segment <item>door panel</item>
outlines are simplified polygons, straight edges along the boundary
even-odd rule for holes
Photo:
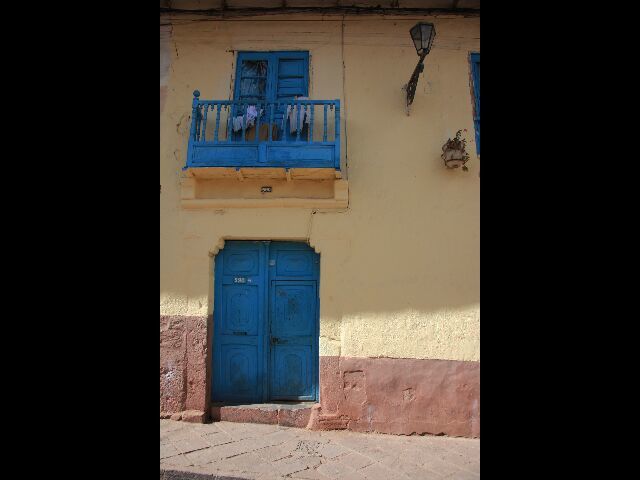
[[[249,335],[258,336],[259,312],[260,308],[259,301],[259,285],[243,286],[245,285],[230,284],[232,285],[223,285],[222,290],[223,297],[220,327],[220,333],[224,335]]]
[[[272,373],[271,395],[272,399],[313,400],[312,375],[312,363],[311,365],[312,350],[310,345],[290,346],[292,345],[274,345],[273,350],[274,366]]]
[[[271,326],[271,350],[272,368],[270,374],[271,383],[270,387],[271,400],[313,400],[315,396],[313,376],[312,372],[316,329],[315,314],[317,307],[317,290],[315,281],[273,281],[272,291]]]
[[[224,400],[253,402],[258,396],[258,346],[250,343],[256,343],[251,339],[234,339],[220,346],[220,355],[218,360],[220,367],[219,373],[221,377],[220,387],[224,393]]]
[[[312,251],[288,251],[278,251],[276,257],[276,274],[280,277],[287,277],[291,276],[295,277],[306,276],[313,277],[315,270],[315,266],[314,262],[317,255]]]
[[[316,289],[315,282],[281,282],[275,282],[274,289],[274,314],[271,320],[271,335],[276,338],[294,340],[301,336],[310,339],[314,332],[314,314],[316,307],[315,297]]]
[[[261,252],[259,248],[243,248],[239,250],[231,250],[223,257],[224,267],[224,275],[230,275],[244,276],[249,275],[259,275],[260,259]]]
[[[267,378],[265,373],[266,355],[264,331],[266,327],[265,319],[266,283],[266,242],[240,242],[228,241],[216,259],[215,278],[213,370],[212,397],[213,401],[237,401],[250,402],[261,401],[263,397]]]

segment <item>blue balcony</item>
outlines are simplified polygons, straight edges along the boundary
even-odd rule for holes
[[[283,100],[279,102],[255,102],[228,100],[199,100],[199,92],[195,90],[192,108],[192,121],[185,170],[205,167],[270,168],[298,169],[302,168],[329,169],[339,174],[340,170],[340,100]]]

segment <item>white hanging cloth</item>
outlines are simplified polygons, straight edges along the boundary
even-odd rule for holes
[[[290,129],[290,133],[294,135],[297,131],[298,123],[299,122],[301,131],[303,127],[303,123],[310,124],[310,106],[300,105],[287,105],[287,112],[285,118],[289,117]],[[296,98],[296,100],[310,100],[310,98],[301,96]]]
[[[255,125],[255,121],[258,116],[257,109],[255,105],[248,105],[246,112],[246,123],[245,130]],[[232,118],[233,126],[233,131],[237,132],[242,130],[244,115],[240,115]],[[261,107],[260,111],[260,115],[262,115],[264,110]]]

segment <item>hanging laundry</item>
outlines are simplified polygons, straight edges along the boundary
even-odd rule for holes
[[[300,105],[287,105],[287,111],[286,115],[283,120],[284,121],[288,116],[290,127],[290,133],[294,135],[297,131],[298,125],[299,123],[301,131],[303,127],[303,123],[310,124],[310,106]],[[294,99],[298,100],[310,100],[310,98],[301,96]]]
[[[233,132],[235,133],[242,130],[243,120],[243,116],[237,116],[232,119],[233,125]]]
[[[252,127],[255,123],[255,119],[257,118],[258,114],[256,107],[253,105],[249,105],[246,112],[247,122],[247,127]],[[262,108],[260,113],[261,115],[262,113]]]
[[[246,112],[246,120],[245,129],[251,128],[255,125],[255,121],[258,116],[258,112],[255,105],[248,105]],[[243,126],[243,120],[245,117],[245,115],[238,115],[232,119],[233,125],[233,131],[236,132],[241,131]],[[259,115],[262,116],[264,111],[261,107]]]

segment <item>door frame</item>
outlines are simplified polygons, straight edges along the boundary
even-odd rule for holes
[[[275,402],[287,401],[320,402],[320,354],[319,347],[320,325],[320,296],[321,256],[307,240],[275,239],[264,240],[250,239],[223,239],[220,248],[213,254],[212,275],[213,283],[212,287],[213,305],[210,340],[211,350],[210,360],[207,366],[210,372],[208,378],[210,385],[207,392],[211,402],[217,403],[221,400],[214,400],[215,392],[216,331],[216,313],[221,311],[220,305],[221,295],[218,294],[222,284],[222,256],[229,243],[243,242],[264,244],[265,262],[259,268],[264,274],[264,300],[262,308],[263,322],[263,335],[262,350],[263,366],[257,377],[262,377],[262,385],[258,385],[258,396],[262,397],[258,403],[267,403],[274,402],[271,398],[270,385],[272,357],[270,342],[271,317],[270,313],[271,301],[270,297],[271,285],[276,278],[272,278],[269,264],[270,248],[273,243],[287,243],[300,246],[300,249],[309,249],[316,255],[318,260],[315,270],[316,292],[316,304],[314,322],[314,335],[312,341],[312,361],[313,366],[312,379],[312,386],[315,399],[311,400],[275,400]],[[247,402],[235,401],[222,401],[227,404],[239,404]]]

